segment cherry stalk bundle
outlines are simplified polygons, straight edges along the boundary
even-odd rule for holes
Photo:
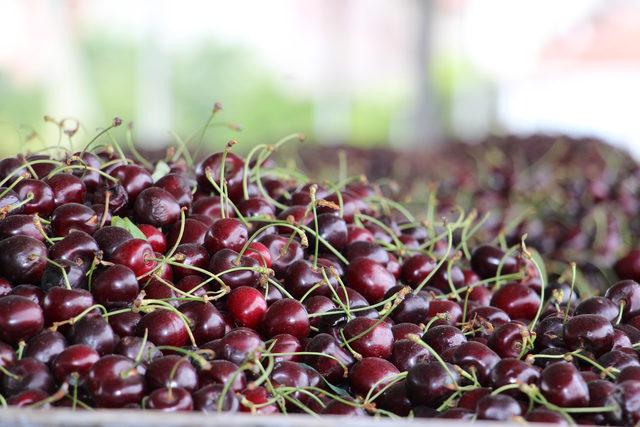
[[[632,280],[617,281],[601,296],[590,295],[580,281],[575,263],[549,268],[524,237],[512,247],[503,239],[481,242],[476,235],[482,223],[475,213],[456,209],[437,219],[432,199],[421,218],[382,194],[378,186],[359,176],[332,182],[314,182],[294,169],[278,167],[271,156],[283,143],[304,139],[295,134],[274,144],[256,146],[244,158],[235,154],[232,140],[221,151],[198,159],[196,136],[169,148],[165,159],[150,163],[129,142],[127,154],[106,129],[80,149],[61,146],[0,160],[0,405],[36,408],[67,407],[75,411],[102,408],[138,408],[142,410],[221,412],[329,414],[351,416],[449,418],[489,420],[634,425],[640,422],[640,284]]]

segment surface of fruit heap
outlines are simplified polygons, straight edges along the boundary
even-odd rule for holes
[[[475,209],[480,217],[488,216],[477,236],[488,242],[503,231],[508,244],[517,243],[525,232],[528,236],[527,243],[539,251],[548,259],[578,263],[579,270],[587,276],[593,288],[604,291],[614,277],[611,268],[615,260],[639,244],[640,222],[637,214],[640,198],[640,167],[629,153],[595,138],[540,134],[528,136],[511,135],[490,137],[474,142],[448,142],[416,149],[396,150],[381,148],[371,150],[342,147],[351,171],[365,174],[372,180],[383,177],[394,180],[397,191],[384,187],[390,196],[402,201],[409,196],[416,202],[423,203],[426,183],[432,183],[442,213],[457,204],[469,211]],[[338,150],[324,150],[311,146],[305,146],[300,157],[304,168],[319,174],[334,169],[339,162]]]
[[[81,410],[115,408],[174,411],[331,414],[394,417],[423,417],[633,425],[640,422],[640,285],[630,279],[613,284],[603,296],[581,295],[575,265],[567,264],[556,274],[548,270],[537,251],[527,247],[525,235],[515,246],[476,240],[480,219],[458,209],[437,220],[430,204],[420,220],[362,178],[315,183],[294,170],[275,166],[270,155],[294,135],[273,145],[258,145],[243,159],[231,151],[233,143],[193,165],[186,143],[170,149],[165,160],[152,164],[130,147],[131,159],[116,144],[94,139],[81,150],[55,149],[0,160],[0,405],[42,408],[58,406]]]

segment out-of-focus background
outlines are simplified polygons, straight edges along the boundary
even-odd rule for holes
[[[45,141],[57,136],[57,129],[43,120],[45,114],[58,120],[69,115],[80,119],[84,129],[75,138],[85,139],[117,115],[135,123],[137,142],[151,149],[170,144],[169,129],[183,136],[204,124],[215,100],[225,107],[218,120],[242,125],[240,134],[222,126],[211,133],[209,143],[220,146],[232,136],[240,141],[239,150],[257,143],[270,142],[292,132],[305,132],[310,140],[321,144],[388,145],[395,147],[423,146],[450,138],[475,139],[491,132],[560,132],[576,136],[595,135],[640,154],[640,122],[637,118],[640,84],[640,1],[626,0],[272,0],[196,1],[3,0],[0,4],[0,153],[11,153],[36,134]]]

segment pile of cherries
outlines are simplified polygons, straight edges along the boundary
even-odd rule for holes
[[[612,285],[603,296],[580,295],[575,264],[549,272],[540,255],[523,240],[509,247],[505,241],[478,242],[479,217],[456,210],[436,220],[432,205],[420,221],[402,205],[385,197],[376,185],[358,177],[314,184],[296,170],[278,167],[272,160],[273,151],[296,134],[273,145],[258,145],[244,159],[232,152],[232,144],[194,164],[185,144],[169,149],[165,159],[152,164],[133,149],[129,158],[115,142],[106,145],[96,138],[79,151],[57,148],[0,160],[0,405],[36,408],[67,407],[77,411],[98,408],[135,408],[168,411],[335,414],[353,416],[446,418],[635,426],[640,420],[640,289],[635,260],[627,257],[617,264],[622,280]]]

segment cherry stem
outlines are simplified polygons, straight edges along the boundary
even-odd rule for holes
[[[108,315],[108,310],[102,305],[98,304],[94,304],[81,312],[81,313],[73,317],[66,320],[57,322],[53,322],[50,328],[52,331],[56,331],[61,326],[67,324],[72,325],[76,323],[89,313],[96,309],[102,310],[103,315]]]
[[[285,221],[272,221],[265,225],[258,228],[246,242],[238,253],[238,255],[236,258],[236,263],[239,263],[242,257],[252,242],[254,241],[264,232],[275,226],[279,226],[291,229],[299,235],[301,241],[301,245],[305,247],[308,246],[308,240],[304,232],[297,226]]]
[[[431,354],[443,368],[447,373],[456,386],[456,387],[460,387],[457,383],[456,379],[452,372],[449,368],[447,364],[437,352],[429,345],[421,339],[418,335],[414,334],[409,334],[405,337],[428,350]]]
[[[87,170],[98,173],[100,175],[104,178],[111,181],[115,183],[119,183],[118,179],[110,175],[99,169],[90,166],[84,165],[80,165],[68,164],[70,165],[65,165],[57,168],[51,171],[47,176],[47,179],[58,173],[67,170],[71,169],[75,169],[79,170],[80,169]]]
[[[451,226],[448,224],[446,224],[448,235],[448,242],[447,249],[445,253],[433,269],[414,290],[412,294],[417,295],[424,286],[426,285],[442,266],[447,259],[451,250],[452,246],[452,239],[453,239]]]
[[[84,148],[81,152],[81,155],[88,151],[91,145],[95,142],[102,136],[108,132],[112,129],[121,125],[123,120],[119,119],[121,118],[115,117],[112,122],[111,125],[101,131],[96,135],[86,144]]]
[[[2,365],[0,365],[0,373],[12,379],[17,381],[21,379],[21,376],[18,375],[11,372],[6,368]]]
[[[36,408],[58,401],[62,399],[67,395],[68,389],[68,383],[64,382],[61,386],[60,389],[50,396],[40,401],[31,404],[26,406],[26,408]]]
[[[577,270],[575,261],[570,263],[572,277],[571,278],[570,292],[567,305],[566,304],[563,320],[563,324],[566,324],[567,321],[569,316],[569,309],[571,304],[570,303],[572,299],[573,296],[576,279]]]
[[[126,134],[126,139],[128,147],[131,153],[135,159],[149,169],[153,169],[153,165],[149,161],[144,158],[137,149],[133,140],[132,129],[133,131],[133,124],[129,123],[127,127]]]

